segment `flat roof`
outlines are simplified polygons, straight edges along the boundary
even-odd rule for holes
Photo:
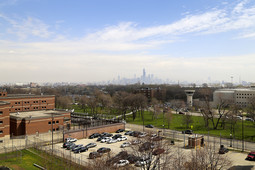
[[[68,111],[50,110],[40,110],[38,111],[32,111],[22,112],[10,113],[10,118],[19,120],[24,119],[29,120],[34,119],[47,118],[51,118],[53,114],[53,117],[58,117],[63,116],[64,113],[71,113]]]
[[[4,99],[19,98],[33,98],[48,97],[55,97],[55,95],[42,95],[28,94],[7,94],[7,96],[5,97],[0,97],[0,99]]]
[[[11,104],[9,102],[1,101],[0,100],[0,105],[2,105]]]
[[[237,91],[255,91],[255,89],[253,88],[242,88],[238,89],[240,88],[237,88],[233,89],[219,89],[215,91],[220,91],[224,92],[229,91],[234,91],[232,92]]]

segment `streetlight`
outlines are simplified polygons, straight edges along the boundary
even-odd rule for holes
[[[232,134],[230,134],[230,147],[232,147]]]

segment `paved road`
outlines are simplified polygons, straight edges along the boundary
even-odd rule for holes
[[[223,145],[227,147],[230,147],[230,144],[234,150],[235,149],[242,150],[244,144],[244,151],[248,151],[255,150],[255,143],[250,142],[246,142],[242,143],[242,141],[238,140],[232,140],[224,138],[217,137],[211,136],[207,134],[208,135],[204,135],[205,142],[211,144],[209,145],[214,145],[218,146]],[[145,131],[149,131],[153,133],[158,133],[159,130],[163,132],[160,132],[165,136],[183,141],[183,145],[187,145],[188,143],[188,136],[190,135],[185,135],[178,131],[166,129],[152,128],[153,129],[145,128]],[[131,129],[141,131],[143,131],[143,127],[142,125],[138,125],[130,124],[127,123],[126,125],[126,129]],[[185,138],[185,143],[184,141]]]

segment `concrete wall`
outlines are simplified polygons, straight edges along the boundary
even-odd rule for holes
[[[125,129],[125,124],[123,123],[118,123],[114,124],[105,125],[98,127],[94,127],[86,129],[74,130],[70,131],[66,131],[64,135],[64,138],[66,138],[70,137],[79,139],[86,138],[92,134],[95,133],[101,133],[105,132],[112,133],[116,132],[119,129]]]

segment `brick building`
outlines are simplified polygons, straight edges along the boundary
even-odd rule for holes
[[[10,103],[2,101],[0,101],[0,138],[2,139],[11,137],[10,136],[10,118],[9,113]]]
[[[0,143],[5,139],[10,137],[10,135],[16,135],[14,136],[22,135],[48,132],[53,126],[53,130],[58,130],[65,125],[64,122],[70,120],[70,112],[66,111],[60,111],[52,110],[55,109],[55,95],[43,95],[21,94],[9,94],[5,91],[0,91]]]
[[[16,136],[24,135],[28,135],[40,133],[45,133],[51,131],[52,128],[54,130],[52,131],[57,131],[61,129],[66,123],[66,121],[70,122],[70,112],[66,111],[48,110],[42,110],[40,111],[34,111],[15,113],[11,113],[10,116],[10,134]]]
[[[138,93],[142,94],[147,97],[150,102],[152,98],[156,98],[157,100],[164,101],[166,96],[166,91],[165,89],[161,89],[160,87],[156,88],[142,88],[136,91],[136,93]]]

